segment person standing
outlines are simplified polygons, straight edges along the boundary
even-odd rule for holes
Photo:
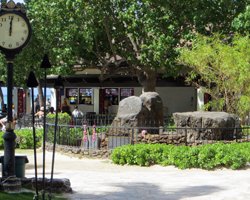
[[[46,102],[46,110],[49,110],[51,106],[51,102],[49,97]]]
[[[44,109],[43,105],[40,109],[40,110],[34,115],[40,119],[42,119],[44,116]]]
[[[75,108],[72,113],[72,117],[74,118],[78,118],[83,117],[83,115],[82,111],[79,110],[77,105],[76,107],[75,105]]]
[[[111,108],[112,104],[110,98],[109,97],[105,97],[104,104],[104,114],[110,114],[111,112]]]
[[[0,124],[2,127],[2,131],[5,131],[6,130],[6,126],[7,120],[8,122],[7,116],[5,117],[0,120]],[[17,114],[16,114],[14,105],[12,105],[12,116],[13,120],[12,118],[14,126],[15,127],[16,122],[17,118]]]
[[[67,98],[64,98],[64,101],[61,107],[61,112],[64,113],[66,112],[67,113],[71,116],[70,106],[68,104]]]
[[[37,98],[36,96],[34,103],[35,113],[37,113],[40,109],[39,97],[37,94]]]

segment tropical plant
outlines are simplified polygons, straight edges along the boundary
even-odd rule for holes
[[[211,37],[206,37],[201,35],[197,35],[196,39],[193,41],[192,48],[182,48],[180,57],[179,58],[180,63],[189,66],[190,70],[188,81],[193,83],[198,87],[203,87],[204,91],[212,96],[212,100],[210,103],[213,109],[220,111],[224,111],[237,114],[243,118],[250,110],[250,79],[248,74],[250,73],[250,47],[249,49],[250,38],[247,36],[236,35],[228,37],[224,35],[215,35]]]

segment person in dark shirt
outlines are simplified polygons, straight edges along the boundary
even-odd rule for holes
[[[66,98],[64,98],[64,101],[61,107],[61,109],[62,113],[66,113],[65,112],[69,114],[71,117],[71,114],[70,107]]]

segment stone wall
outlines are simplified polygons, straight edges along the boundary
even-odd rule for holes
[[[103,158],[101,159],[109,158],[109,157],[111,154],[112,150],[108,150],[107,148],[103,149],[85,149],[78,147],[69,146],[63,145],[56,145],[56,151],[59,152],[67,154],[72,154],[80,157],[95,158]],[[46,143],[46,148],[48,151],[52,151],[53,147],[52,144],[48,143]]]
[[[218,142],[218,140],[204,139],[200,140],[200,139],[191,138],[193,139],[188,138],[188,135],[184,134],[179,134],[175,132],[165,132],[162,134],[147,134],[142,136],[141,134],[135,139],[134,140],[133,144],[140,143],[159,144],[166,144],[181,145],[194,146],[204,144],[210,144]],[[226,140],[219,140],[224,143],[239,142],[246,142],[250,140],[246,138],[244,139],[240,138],[242,139]]]

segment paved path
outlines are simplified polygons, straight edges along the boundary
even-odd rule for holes
[[[245,200],[250,199],[250,169],[233,171],[227,169],[211,171],[196,169],[184,170],[180,170],[173,167],[167,167],[155,166],[149,167],[127,166],[120,166],[112,164],[109,160],[91,159],[80,159],[60,154],[56,154],[55,173],[54,178],[70,178],[73,194],[67,195],[70,199],[79,200],[83,199],[98,200],[180,200]],[[33,157],[29,156],[30,163],[26,165],[26,177],[34,177],[33,161]],[[50,168],[51,152],[46,152],[47,172],[50,173]],[[39,162],[39,171],[40,177],[42,172],[41,165],[42,155],[40,152],[38,156]]]

